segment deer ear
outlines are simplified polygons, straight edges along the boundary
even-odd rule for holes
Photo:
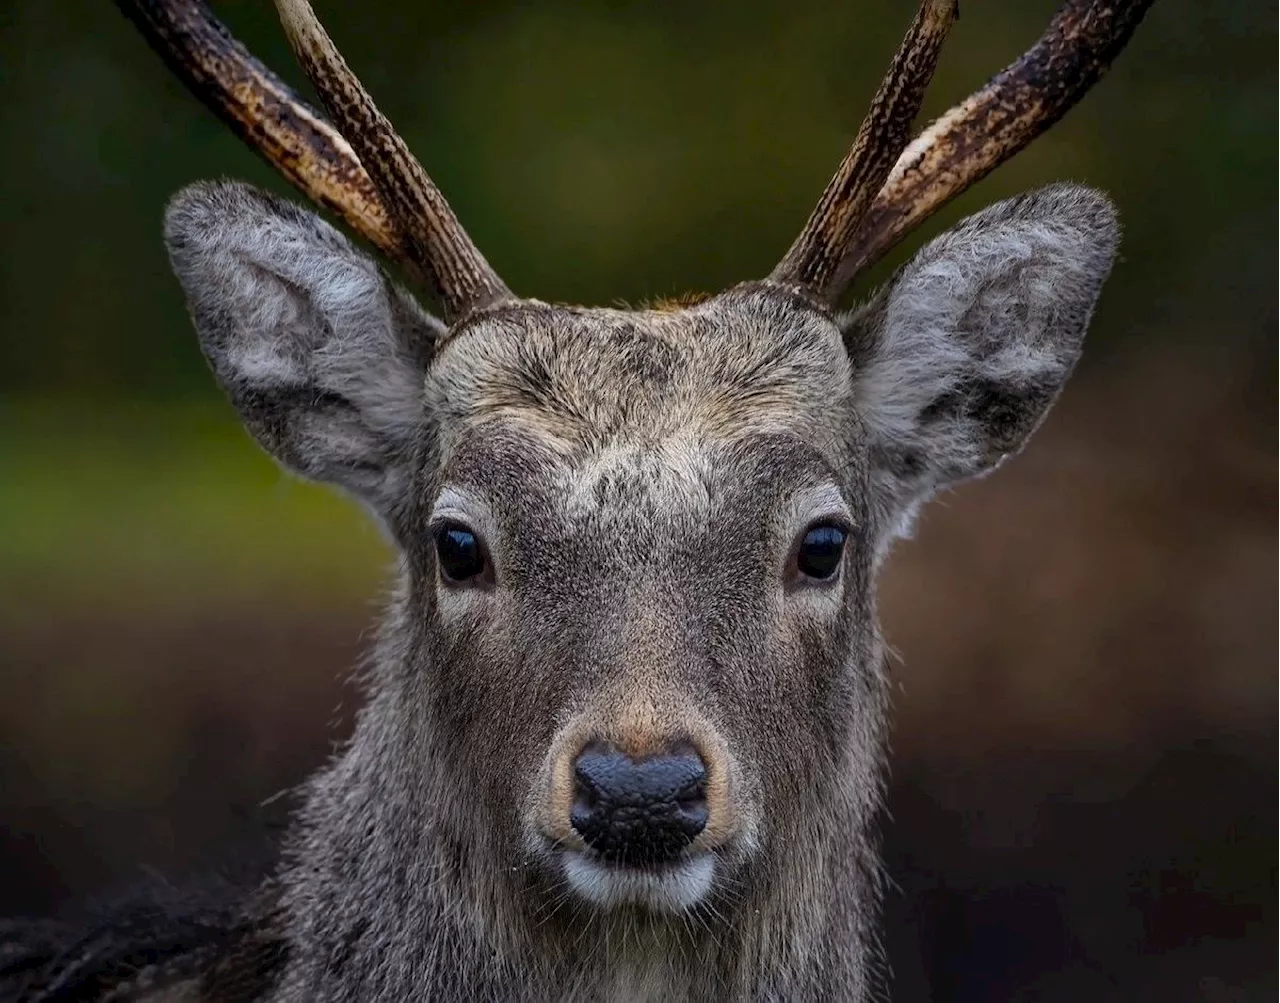
[[[881,525],[904,532],[916,508],[941,486],[988,471],[1023,445],[1057,396],[1079,356],[1083,337],[1102,285],[1112,266],[1118,242],[1118,223],[1112,205],[1102,193],[1075,186],[1054,186],[997,204],[965,220],[926,246],[867,304],[841,319],[855,381],[855,405],[869,435],[874,498]]]
[[[384,276],[375,262],[319,218],[286,201],[239,183],[196,183],[175,195],[165,215],[165,236],[172,264],[185,293],[204,354],[252,434],[278,461],[305,477],[337,485],[358,496],[386,519],[406,496],[413,439],[422,419],[424,375],[431,349],[445,328]]]

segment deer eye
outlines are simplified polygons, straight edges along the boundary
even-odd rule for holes
[[[800,543],[796,557],[796,565],[799,572],[809,578],[821,580],[830,579],[839,568],[846,537],[845,531],[837,526],[829,524],[821,524],[812,527],[806,532]]]
[[[435,543],[440,569],[445,579],[452,582],[461,582],[480,576],[486,570],[486,557],[476,534],[464,526],[454,523],[446,523],[435,532]]]

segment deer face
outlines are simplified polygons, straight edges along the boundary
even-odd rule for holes
[[[890,541],[937,487],[988,470],[1029,436],[1068,375],[1116,245],[1115,219],[1104,198],[1080,188],[1060,187],[992,207],[927,246],[867,306],[839,317],[781,283],[748,284],[678,311],[566,309],[509,299],[473,313],[451,329],[427,316],[330,226],[291,205],[236,184],[194,185],[174,199],[166,222],[170,251],[213,370],[261,444],[296,472],[345,487],[377,513],[404,554],[403,664],[377,681],[380,715],[361,719],[355,742],[381,748],[388,776],[432,770],[460,839],[495,847],[511,869],[526,869],[601,909],[684,910],[735,884],[768,881],[801,853],[808,881],[822,881],[828,851],[865,825],[874,803],[883,694],[871,578]]]
[[[679,312],[577,311],[526,305],[484,316],[454,334],[427,376],[426,410],[438,417],[439,467],[425,472],[426,523],[422,606],[441,644],[441,712],[462,746],[473,742],[477,780],[499,747],[507,764],[487,800],[519,808],[520,843],[540,864],[595,904],[684,909],[751,854],[770,833],[785,833],[818,805],[793,803],[796,777],[830,780],[820,765],[840,762],[861,709],[852,698],[870,627],[867,590],[870,556],[864,449],[849,403],[851,381],[840,331],[830,318],[789,295],[763,289],[735,291]]]

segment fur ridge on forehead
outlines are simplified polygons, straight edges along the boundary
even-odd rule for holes
[[[682,310],[622,310],[563,307],[527,302],[470,320],[446,342],[426,377],[427,413],[437,415],[446,440],[467,426],[502,418],[518,421],[556,452],[593,451],[625,442],[667,452],[672,442],[785,432],[825,438],[853,384],[840,334],[830,318],[770,286],[756,285],[737,288]]]

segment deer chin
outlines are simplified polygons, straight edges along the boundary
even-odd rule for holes
[[[682,858],[672,863],[653,866],[634,866],[610,862],[590,852],[563,849],[559,852],[565,880],[574,892],[594,905],[607,909],[638,906],[657,912],[680,913],[692,908],[705,899],[713,885],[717,868],[716,855],[705,851]]]

